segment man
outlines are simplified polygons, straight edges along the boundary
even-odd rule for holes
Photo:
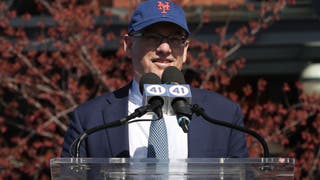
[[[164,0],[149,0],[139,4],[139,5],[132,15],[128,30],[128,34],[124,37],[124,48],[128,57],[131,58],[134,70],[133,81],[126,86],[114,92],[103,95],[87,102],[75,109],[69,128],[65,136],[62,156],[71,156],[70,151],[72,144],[76,138],[87,129],[103,124],[118,120],[126,116],[142,105],[142,96],[139,91],[138,85],[142,75],[152,72],[161,78],[165,68],[169,66],[174,66],[181,70],[182,66],[186,61],[187,52],[189,44],[187,38],[190,33],[187,25],[185,16],[182,8],[170,1]],[[199,117],[193,116],[189,128],[189,133],[184,133],[179,126],[177,122],[176,117],[164,114],[162,121],[164,121],[167,129],[168,147],[168,159],[223,157],[248,157],[245,138],[243,134],[235,130],[211,124]],[[150,121],[138,122],[123,126],[103,130],[90,135],[82,145],[81,150],[81,157],[122,157],[143,158],[147,157]],[[212,118],[225,121],[238,125],[243,125],[242,114],[239,106],[224,97],[213,92],[192,88],[192,104],[197,104],[204,108],[207,114]],[[152,115],[144,115],[141,119],[153,119]]]

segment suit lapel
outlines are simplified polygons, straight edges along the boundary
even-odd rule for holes
[[[107,103],[107,107],[104,108],[103,113],[103,119],[104,123],[109,123],[113,121],[117,121],[126,116],[127,116],[128,108],[128,96],[129,88],[131,87],[131,83],[126,86],[112,93],[112,95],[108,96],[106,99]],[[118,127],[106,129],[106,133],[108,141],[108,145],[111,153],[111,157],[129,157],[129,150],[128,129],[128,125],[123,125]]]

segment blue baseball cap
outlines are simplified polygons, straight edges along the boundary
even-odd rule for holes
[[[148,0],[139,4],[138,6],[132,14],[128,29],[128,32],[138,31],[148,26],[158,22],[168,22],[176,24],[182,28],[186,31],[188,35],[190,34],[186,20],[185,14],[182,8],[178,5],[168,0]]]

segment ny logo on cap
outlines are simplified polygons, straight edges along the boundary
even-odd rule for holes
[[[162,14],[166,14],[169,9],[170,11],[170,6],[169,2],[166,2],[164,3],[160,1],[158,1],[158,5],[157,6],[159,10],[162,10],[161,14],[162,12]]]

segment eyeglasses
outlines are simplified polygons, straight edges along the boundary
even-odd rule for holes
[[[155,47],[159,46],[165,39],[171,47],[182,47],[185,43],[187,39],[188,38],[184,35],[171,35],[165,36],[158,33],[149,33],[141,32],[137,31],[139,32],[133,32],[129,33],[129,36],[143,38],[144,38],[145,42],[152,46]]]

